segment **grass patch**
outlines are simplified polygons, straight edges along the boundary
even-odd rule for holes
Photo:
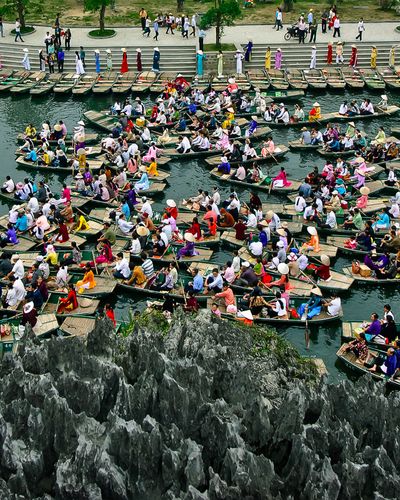
[[[220,50],[225,51],[236,51],[236,47],[235,44],[228,43],[224,44],[225,43],[221,44],[221,48],[218,48],[216,44],[215,43],[211,44],[204,44],[204,50],[205,52],[218,51]]]
[[[31,34],[35,32],[35,28],[32,26],[24,26],[26,27],[21,27],[21,35],[27,35]],[[15,29],[11,30],[11,32],[14,36],[15,34]]]
[[[114,36],[116,33],[117,32],[113,29],[106,29],[102,30],[98,29],[97,30],[93,30],[88,33],[89,36],[95,38],[106,38]]]

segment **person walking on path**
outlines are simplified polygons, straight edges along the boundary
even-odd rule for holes
[[[242,68],[242,62],[244,58],[242,51],[239,49],[238,48],[234,57],[236,60],[236,72],[238,75],[242,74],[243,69]]]
[[[141,53],[141,49],[139,48],[137,49],[136,50],[136,61],[137,71],[140,72],[142,71],[142,64]]]
[[[79,54],[77,50],[75,53],[76,72],[77,75],[80,75],[85,74],[85,70],[83,64],[80,54]]]
[[[129,71],[127,57],[127,52],[126,48],[121,48],[122,56],[122,60],[121,64],[120,71],[121,74],[126,73]]]
[[[49,46],[52,42],[52,36],[51,36],[49,31],[47,31],[44,40],[45,45],[46,49],[46,53],[48,54],[49,50]]]
[[[190,36],[196,37],[197,18],[197,14],[193,14],[191,18],[191,26],[192,30],[190,34]]]
[[[196,57],[197,61],[197,75],[200,77],[202,77],[204,73],[203,63],[205,58],[205,56],[202,50],[198,50],[197,53]]]
[[[310,64],[310,69],[316,69],[317,61],[317,49],[315,45],[312,48]]]
[[[206,36],[205,30],[201,29],[199,31],[199,48],[200,50],[204,50],[204,39]]]
[[[271,68],[271,50],[269,46],[268,46],[266,50],[265,57],[265,62],[264,66],[267,71],[269,71]]]
[[[151,31],[150,26],[151,22],[149,18],[147,17],[145,20],[145,27],[143,31],[143,36],[147,35],[148,38],[149,36]]]
[[[174,19],[171,13],[169,13],[166,19],[166,23],[167,27],[166,34],[170,33],[169,32],[173,35],[174,35],[173,29],[173,25]]]
[[[15,42],[17,42],[19,38],[22,41],[20,42],[24,42],[21,35],[21,24],[19,18],[17,18],[15,24]]]
[[[353,69],[355,69],[357,65],[358,57],[358,52],[357,47],[356,45],[352,45],[352,50],[349,63],[349,66],[353,67]]]
[[[144,31],[146,26],[146,18],[148,17],[147,14],[146,10],[142,7],[140,11],[139,10],[139,14],[141,25],[142,31]]]
[[[276,31],[279,31],[279,29],[283,29],[283,16],[282,11],[280,7],[277,8],[276,17]]]
[[[65,46],[65,50],[69,51],[70,49],[71,38],[72,38],[71,30],[68,28],[65,32],[64,36]]]
[[[336,49],[336,64],[342,63],[341,64],[345,63],[344,62],[343,53],[343,47],[342,42],[337,42]]]
[[[251,60],[252,54],[253,44],[252,40],[249,40],[248,44],[247,44],[245,49],[246,49],[244,58],[246,62],[250,62]]]
[[[275,51],[274,69],[276,69],[280,70],[282,65],[282,52],[280,48],[277,48],[276,53]]]
[[[364,22],[362,17],[358,23],[357,30],[358,30],[358,34],[356,38],[356,41],[358,38],[361,42],[362,41],[362,37],[364,30],[365,32],[365,27]]]
[[[340,38],[341,37],[340,30],[340,21],[339,16],[335,16],[333,26],[334,30],[333,36],[335,39],[336,35]]]
[[[223,76],[223,67],[224,57],[222,51],[219,51],[218,55],[217,56],[217,72],[218,78],[222,78]]]
[[[95,70],[98,75],[101,71],[100,64],[100,52],[97,48],[94,52],[95,56]]]
[[[153,37],[154,40],[158,41],[159,31],[159,26],[158,19],[156,18],[153,23],[153,27],[155,34]]]
[[[182,28],[182,37],[188,39],[189,31],[190,23],[189,25],[189,20],[187,16],[184,16],[184,18]]]
[[[30,71],[31,67],[30,65],[29,54],[29,50],[26,48],[23,49],[24,54],[22,62],[23,68],[28,71]]]
[[[331,65],[333,60],[333,44],[332,42],[328,42],[327,55],[326,59],[326,63],[329,65]]]
[[[80,51],[79,55],[82,62],[83,68],[87,67],[86,66],[85,61],[85,55],[86,57],[85,51],[83,47],[84,46],[80,46]]]
[[[158,73],[160,72],[160,65],[159,67],[160,61],[160,52],[158,47],[156,47],[154,48],[153,57],[153,62],[152,71]]]
[[[322,33],[326,33],[327,31],[327,24],[329,16],[328,12],[325,9],[321,17],[321,27]]]
[[[39,67],[40,71],[44,72],[46,68],[46,59],[43,54],[43,49],[39,49],[38,54],[39,52]]]
[[[64,69],[64,64],[65,54],[61,46],[60,49],[57,54],[57,58],[58,70],[59,73],[62,73]]]
[[[376,46],[372,46],[371,52],[370,65],[372,69],[376,69],[377,65],[377,56],[378,54]]]
[[[113,66],[112,57],[112,53],[110,49],[107,49],[106,52],[106,63],[107,71],[112,71]]]
[[[313,9],[309,9],[309,12],[307,16],[307,21],[310,29],[312,22],[313,24],[314,17],[313,13]]]
[[[1,37],[5,37],[4,32],[3,19],[1,15],[0,18],[0,31]]]
[[[310,26],[310,37],[309,42],[312,43],[316,43],[316,37],[318,26],[316,19],[314,19]]]

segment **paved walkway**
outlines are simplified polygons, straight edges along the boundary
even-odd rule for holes
[[[117,34],[114,38],[95,40],[87,35],[92,28],[85,28],[71,28],[72,34],[71,46],[75,47],[81,45],[91,47],[115,47],[134,46],[138,47],[151,46],[192,46],[198,42],[196,38],[183,39],[179,31],[174,35],[165,35],[165,28],[161,29],[158,41],[153,40],[152,35],[148,38],[143,36],[140,27],[126,28],[116,28]],[[282,44],[283,48],[287,43],[283,38],[287,25],[279,32],[273,29],[272,25],[238,25],[230,27],[226,27],[223,39],[223,43],[232,43],[238,46],[242,43],[246,43],[251,38],[255,44]],[[394,30],[400,22],[366,23],[366,30],[364,34],[363,44],[368,44],[380,41],[400,43],[400,33]],[[35,33],[25,37],[26,44],[34,46],[42,46],[46,32],[51,29],[43,26],[38,26]],[[350,43],[355,43],[355,37],[357,33],[357,24],[346,23],[341,27],[342,35],[341,40]],[[5,24],[5,30],[6,36],[0,40],[0,47],[2,42],[12,43],[14,38],[10,33],[15,25]],[[317,43],[332,41],[332,32],[323,35],[319,28],[317,35]],[[215,31],[211,28],[207,33],[205,43],[215,43]],[[17,42],[15,46],[21,46],[21,42]]]

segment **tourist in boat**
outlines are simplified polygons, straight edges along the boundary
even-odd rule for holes
[[[388,378],[391,378],[396,373],[397,365],[397,359],[396,352],[394,348],[390,347],[387,351],[386,359],[381,364],[381,359],[374,354],[370,353],[371,356],[376,357],[376,363],[379,363],[368,369],[369,371],[378,373],[383,375]]]
[[[367,362],[369,357],[369,353],[367,341],[366,341],[364,332],[361,332],[356,339],[348,344],[345,350],[347,352],[352,352],[357,358],[357,363],[363,364]]]
[[[322,303],[322,294],[320,288],[315,287],[311,291],[310,299],[306,302],[301,304],[297,310],[297,312],[300,318],[303,318],[303,314],[307,319],[311,319],[316,316],[317,316],[321,313],[323,304]]]
[[[71,241],[71,245],[72,249],[70,253],[67,253],[62,256],[62,265],[65,266],[76,265],[80,265],[80,264],[82,260],[82,253],[77,244],[76,241]]]
[[[375,231],[378,230],[387,230],[389,229],[391,224],[390,221],[390,217],[388,211],[388,209],[385,209],[381,210],[372,226]]]
[[[358,198],[357,197],[356,204],[357,208],[361,210],[361,211],[366,208],[367,208],[368,202],[368,196],[370,191],[368,187],[364,186],[360,188],[360,192],[361,196]]]
[[[370,100],[371,99],[365,99],[361,105],[360,108],[360,114],[365,115],[371,115],[375,113],[373,105]]]
[[[217,167],[218,172],[219,172],[223,175],[229,175],[231,171],[231,167],[229,162],[226,156],[222,156],[221,158],[221,162]]]
[[[310,122],[314,122],[320,120],[321,118],[321,108],[319,103],[318,102],[314,102],[313,106],[309,113],[309,120]]]
[[[138,169],[141,173],[141,177],[138,182],[134,184],[136,192],[137,191],[148,190],[150,186],[149,178],[148,177],[147,170],[145,166],[142,166]]]
[[[17,235],[16,230],[13,225],[14,224],[8,223],[7,226],[7,230],[3,235],[3,233],[0,235],[1,239],[0,245],[2,248],[8,245],[17,245],[19,242]]]
[[[75,290],[74,286],[71,282],[68,286],[68,293],[67,297],[62,297],[59,299],[59,303],[57,309],[57,314],[62,314],[65,312],[71,312],[77,309],[79,306],[77,298],[77,294]]]
[[[265,306],[265,313],[263,308],[262,315],[264,317],[275,318],[279,320],[285,320],[289,319],[287,309],[286,299],[282,298],[281,292],[275,292],[275,300],[271,302],[267,302]]]
[[[373,145],[380,144],[385,144],[386,142],[386,135],[385,130],[383,126],[380,126],[378,130],[378,132],[373,141],[371,141],[372,146]]]
[[[318,233],[316,228],[312,226],[307,226],[307,231],[310,235],[311,236],[309,240],[304,243],[301,248],[305,250],[316,252],[319,252],[320,250]]]
[[[323,306],[329,316],[336,316],[340,315],[342,311],[341,300],[335,292],[333,292],[330,299],[326,300],[323,300]]]
[[[58,231],[57,235],[53,238],[53,242],[57,244],[58,243],[65,243],[70,240],[68,229],[66,225],[62,219],[58,223]]]
[[[303,108],[301,104],[297,103],[295,105],[295,109],[293,117],[292,116],[293,121],[297,123],[298,122],[304,121],[305,117],[304,109]],[[286,107],[286,112],[288,112]],[[286,122],[284,121],[284,123],[288,123]]]
[[[96,288],[96,282],[94,276],[94,274],[89,263],[88,262],[85,266],[85,273],[83,279],[78,281],[76,284],[76,289],[79,294],[84,293],[85,290],[89,290],[94,288],[95,286]]]
[[[292,184],[287,178],[286,172],[284,167],[281,167],[280,172],[279,174],[272,179],[273,188],[279,188],[288,187]]]
[[[236,299],[234,294],[229,284],[230,283],[225,283],[224,282],[222,291],[215,294],[214,298],[216,303],[217,303],[222,299],[224,303],[226,310],[227,313],[230,313],[235,314],[237,311],[236,303]]]
[[[21,324],[22,324],[25,328],[28,323],[33,329],[36,326],[38,318],[38,313],[34,306],[34,305],[33,301],[29,301],[24,304],[23,308]]]

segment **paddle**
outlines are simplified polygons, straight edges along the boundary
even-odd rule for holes
[[[181,289],[184,301],[185,307],[187,304],[187,299],[183,283],[182,278],[179,278],[181,286]],[[174,248],[172,246],[172,252],[174,260],[177,270],[178,272],[179,267]],[[178,275],[179,277],[179,274]]]

